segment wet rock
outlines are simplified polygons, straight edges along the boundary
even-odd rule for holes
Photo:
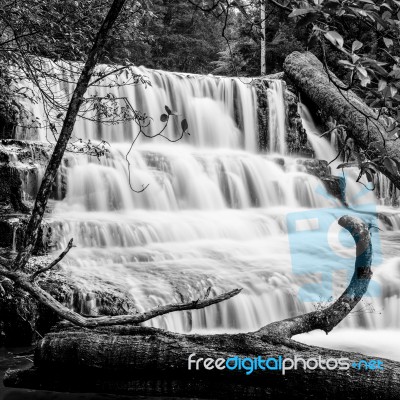
[[[7,213],[14,212],[27,213],[31,205],[29,201],[35,197],[39,183],[38,174],[39,167],[46,165],[48,160],[49,146],[43,144],[31,143],[15,140],[0,140],[0,213]]]
[[[20,290],[9,281],[2,281],[0,285],[0,345],[28,345],[48,332],[61,320],[59,316],[24,292]],[[56,266],[56,269],[46,273],[37,279],[39,286],[50,293],[56,299],[68,307],[85,315],[117,315],[137,312],[133,298],[113,287],[105,282],[101,291],[85,293],[84,288],[75,286],[68,276],[68,271]],[[48,264],[54,258],[49,256],[32,257],[27,268],[27,272],[32,272]]]
[[[258,105],[259,145],[259,150],[268,150],[269,136],[269,126],[268,122],[269,108],[267,91],[270,86],[271,80],[279,79],[284,81],[285,89],[285,100],[287,112],[286,126],[287,136],[286,138],[288,154],[294,154],[305,157],[313,157],[314,153],[307,139],[307,135],[302,123],[298,110],[299,95],[295,88],[293,87],[283,73],[278,73],[273,75],[269,75],[263,78],[255,79],[253,85],[256,89],[257,93]]]
[[[42,177],[50,157],[52,146],[44,143],[28,142],[20,140],[0,140],[0,214],[17,212],[22,213],[28,213],[32,206],[40,186]],[[64,158],[63,162],[55,182],[53,188],[50,198],[55,199],[61,199],[65,197],[66,191],[66,169],[68,165],[68,158]]]
[[[10,214],[8,215],[0,215],[0,247],[4,251],[6,250],[11,253],[16,253],[21,249],[23,242],[25,230],[29,220],[29,216],[20,214]],[[43,255],[47,254],[53,246],[52,239],[52,230],[49,224],[45,221],[43,221],[39,229],[37,242],[33,251],[33,255]]]
[[[331,177],[331,169],[327,161],[323,160],[313,159],[297,159],[295,163],[303,165],[306,171],[306,172],[319,178]]]
[[[328,193],[334,197],[339,200],[344,204],[347,204],[346,200],[344,197],[344,193],[342,179],[341,177],[333,176],[327,176],[329,177],[324,177],[320,178],[324,185]]]
[[[22,200],[23,196],[22,183],[18,170],[14,167],[4,163],[0,163],[0,211],[1,213],[10,212],[20,212],[24,213],[28,212],[29,208]]]
[[[314,152],[308,141],[307,134],[303,126],[301,117],[298,112],[299,95],[295,92],[293,92],[286,88],[285,94],[285,98],[288,115],[287,124],[287,146],[289,154],[295,154],[299,156],[306,157],[310,157],[310,158],[314,156]]]
[[[269,86],[268,80],[264,79],[258,79],[254,81],[253,86],[255,87],[257,94],[258,106],[257,110],[258,124],[259,133],[258,131],[258,146],[259,150],[263,151],[267,150],[268,146],[268,122],[269,108],[267,90]]]
[[[16,127],[14,123],[7,120],[0,116],[0,139],[12,139],[15,137]]]

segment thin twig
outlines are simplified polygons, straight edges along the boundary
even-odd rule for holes
[[[71,239],[68,244],[65,250],[52,262],[47,266],[41,269],[40,269],[31,275],[30,279],[33,282],[37,276],[53,268],[66,256],[69,251],[73,247],[73,239]]]

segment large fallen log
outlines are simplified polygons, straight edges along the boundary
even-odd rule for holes
[[[338,123],[346,126],[346,130],[358,147],[368,152],[370,160],[375,159],[380,171],[390,179],[396,187],[400,189],[400,176],[396,168],[391,167],[391,162],[386,161],[388,157],[400,163],[400,143],[391,134],[384,118],[380,117],[377,111],[370,108],[351,90],[344,90],[345,86],[333,73],[325,69],[322,63],[311,53],[292,52],[286,59],[283,67],[285,73],[300,91],[307,95],[309,99],[328,115],[336,119]]]
[[[210,398],[267,398],[272,395],[291,398],[335,398],[360,399],[365,398],[400,399],[400,363],[388,360],[374,361],[360,354],[331,350],[304,345],[292,339],[293,335],[319,329],[329,332],[355,307],[366,291],[372,274],[371,267],[372,248],[368,226],[358,218],[345,216],[338,222],[352,234],[356,244],[356,257],[355,270],[349,285],[340,297],[327,308],[267,325],[256,332],[239,334],[205,335],[183,335],[152,328],[133,326],[96,327],[92,329],[71,327],[48,334],[36,346],[34,367],[28,370],[7,371],[4,381],[7,386],[74,392],[103,392],[123,394],[175,396]],[[216,368],[213,360],[221,358],[225,360],[237,356],[227,364],[220,364],[224,369]],[[266,368],[265,360],[269,358],[270,369]],[[297,369],[293,367],[297,357]],[[307,361],[309,368],[303,368]],[[281,367],[289,367],[285,372]],[[262,356],[264,364],[259,361]]]

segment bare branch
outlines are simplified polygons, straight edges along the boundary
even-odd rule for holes
[[[320,329],[328,333],[348,315],[361,299],[367,290],[372,274],[371,268],[372,254],[372,247],[369,228],[361,219],[351,216],[344,216],[339,219],[338,223],[351,233],[356,243],[356,253],[355,270],[349,285],[340,297],[330,306],[325,309],[312,312],[284,320],[272,323],[260,329],[257,334],[261,336],[274,336],[278,335],[282,338],[290,339],[293,335],[309,332],[316,329]]]
[[[69,251],[73,247],[73,239],[71,239],[68,244],[65,250],[52,262],[47,266],[41,269],[40,269],[31,275],[30,279],[33,282],[37,276],[53,268],[66,256]]]
[[[47,292],[34,283],[28,275],[20,271],[11,271],[0,266],[0,276],[4,276],[8,278],[42,304],[50,308],[61,317],[81,327],[90,328],[94,328],[100,326],[107,326],[129,324],[137,324],[165,314],[177,311],[200,309],[216,304],[233,297],[240,293],[242,289],[236,289],[219,295],[210,299],[206,298],[201,300],[200,299],[185,303],[171,304],[160,306],[143,313],[124,315],[93,317],[85,317],[68,308],[56,300]]]
[[[346,128],[346,126],[344,125],[338,125],[325,132],[320,135],[321,138],[340,128]]]

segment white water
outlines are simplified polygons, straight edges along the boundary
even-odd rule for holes
[[[267,92],[269,105],[269,114],[268,118],[269,132],[269,150],[282,155],[286,154],[286,110],[284,96],[284,86],[282,81],[278,80],[270,82],[270,86]]]
[[[180,332],[227,331],[249,331],[273,321],[312,310],[315,304],[299,298],[298,293],[307,284],[314,283],[323,301],[340,294],[352,274],[354,263],[354,246],[350,236],[341,237],[340,229],[331,229],[327,240],[341,250],[346,258],[339,269],[333,270],[331,262],[332,249],[321,247],[320,232],[316,232],[302,242],[304,232],[288,232],[286,220],[289,213],[327,207],[322,212],[336,228],[335,217],[329,209],[339,204],[327,195],[318,179],[305,173],[294,160],[284,157],[285,167],[281,166],[266,155],[256,154],[257,133],[256,100],[254,90],[237,79],[202,77],[141,69],[151,78],[153,88],[120,89],[122,95],[128,96],[132,104],[143,109],[157,121],[166,104],[187,118],[191,135],[182,142],[171,144],[159,138],[139,143],[130,155],[133,188],[150,185],[143,193],[137,194],[129,189],[125,156],[136,129],[133,125],[99,127],[87,121],[79,121],[75,132],[76,136],[93,139],[107,139],[112,145],[110,154],[99,160],[82,155],[69,154],[66,158],[67,195],[63,201],[56,202],[54,213],[49,217],[60,250],[72,236],[77,247],[70,252],[62,267],[82,292],[81,308],[97,313],[95,292],[111,285],[132,295],[139,312],[162,304],[192,300],[203,296],[211,285],[211,296],[238,287],[244,291],[233,299],[206,309],[188,313],[175,313],[149,321],[147,325],[157,326]],[[336,328],[358,336],[357,330],[362,329],[374,351],[379,353],[380,342],[386,329],[400,330],[400,251],[397,231],[386,231],[380,234],[384,260],[376,269],[370,291],[359,311],[351,315]],[[269,88],[270,114],[271,150],[285,154],[285,113],[281,81]],[[330,161],[336,154],[328,142],[319,138],[311,117],[304,108],[302,116],[317,156]],[[355,206],[376,201],[370,192],[365,193],[349,174],[346,192],[349,203]],[[310,268],[294,274],[293,261],[312,256]],[[385,210],[398,228],[400,220],[395,210]],[[176,137],[176,130],[172,123],[166,132],[171,138]],[[341,335],[336,347],[346,347],[346,336]],[[290,247],[289,236],[298,238],[297,247]],[[108,88],[98,88],[103,96],[108,92]],[[73,90],[69,86],[61,88],[65,93]],[[363,349],[356,344],[348,344],[353,349]],[[369,313],[371,303],[376,311]],[[42,139],[45,131],[39,128]],[[328,278],[321,283],[321,275]]]

